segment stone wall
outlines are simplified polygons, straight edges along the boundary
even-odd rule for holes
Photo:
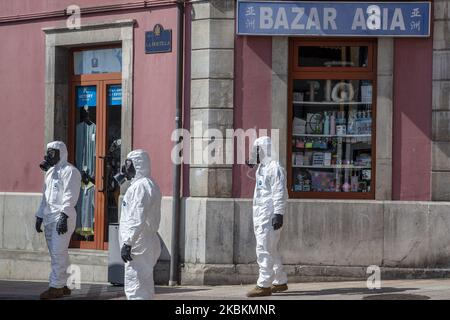
[[[450,202],[347,201],[316,200],[289,200],[280,245],[281,253],[291,281],[358,279],[366,277],[366,268],[370,265],[381,266],[383,278],[416,277],[447,277],[450,273]],[[252,219],[252,199],[197,198],[193,197],[182,200],[181,243],[182,282],[194,284],[227,284],[250,283],[256,281],[258,269],[256,264],[255,243]],[[34,229],[34,214],[39,204],[40,194],[0,193],[0,278],[9,279],[47,280],[50,264],[43,234],[37,234]],[[107,251],[83,250],[70,250],[71,261],[82,268],[82,281],[97,282],[107,282],[108,255]],[[171,197],[163,197],[160,230],[162,242],[162,252],[155,273],[157,283],[166,284],[168,279],[168,263],[170,259],[171,219]]]
[[[380,266],[384,278],[408,277],[433,277],[448,276],[450,269],[450,203],[374,201],[289,200],[284,227],[280,243],[280,250],[289,275],[292,281],[317,280],[358,279],[366,277],[366,268],[370,265]],[[257,270],[252,218],[252,201],[248,199],[230,199],[188,198],[185,202],[182,242],[183,263],[182,283],[226,284],[255,282],[257,275]]]
[[[432,158],[432,199],[438,201],[446,201],[450,200],[450,104],[450,0],[436,0],[434,3],[434,27],[433,88],[433,135]]]
[[[35,232],[35,213],[40,203],[41,195],[28,193],[0,193],[0,279],[29,280],[47,280],[50,270],[50,260],[44,234]],[[80,267],[82,282],[107,282],[108,276],[108,251],[99,250],[69,249],[71,263]],[[170,220],[166,221],[170,217],[171,199],[164,198],[162,205],[163,212],[167,212],[168,216],[163,217],[161,227],[164,232],[160,232],[163,240],[160,259],[155,269],[155,282],[159,284],[167,284],[169,276],[169,264],[170,256],[165,245],[170,237]]]
[[[191,108],[190,113],[191,135],[191,151],[195,151],[200,157],[200,161],[191,160],[190,171],[190,195],[204,197],[232,197],[232,164],[216,164],[204,159],[202,152],[208,144],[215,140],[215,144],[226,146],[226,129],[233,129],[234,45],[234,1],[230,0],[212,0],[192,4],[192,36],[191,59]],[[213,131],[220,131],[222,136],[218,138]],[[207,130],[213,130],[208,135]]]

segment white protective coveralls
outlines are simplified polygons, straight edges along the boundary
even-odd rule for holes
[[[154,288],[153,271],[161,252],[161,246],[159,238],[157,234],[159,227],[161,215],[160,211],[161,203],[161,193],[159,187],[150,177],[150,159],[148,154],[143,150],[134,150],[128,154],[127,158],[132,160],[136,173],[135,177],[131,180],[131,184],[124,196],[122,204],[119,232],[120,248],[125,244],[131,246],[131,255],[133,260],[125,263],[125,291],[126,295],[129,300],[142,299],[148,300],[153,298],[154,294]]]
[[[287,283],[287,276],[282,267],[282,262],[278,250],[278,244],[282,228],[275,230],[272,225],[272,219],[275,214],[279,214],[284,215],[286,206],[287,196],[286,176],[284,168],[280,165],[278,161],[271,159],[272,149],[271,139],[266,136],[256,139],[253,145],[253,152],[256,153],[256,147],[262,148],[263,154],[260,158],[260,162],[255,175],[256,181],[253,204],[253,217],[254,229],[256,240],[256,250],[257,260],[259,267],[259,277],[257,283],[259,287],[269,288],[272,284],[281,285]]]
[[[81,186],[81,175],[79,171],[67,161],[68,154],[66,146],[63,142],[55,141],[47,144],[47,148],[58,149],[60,154],[60,161],[46,172],[45,177],[42,200],[35,217],[43,218],[44,232],[51,260],[51,272],[49,278],[49,286],[55,288],[62,288],[67,285],[68,274],[67,269],[70,263],[69,259],[68,248],[70,240],[76,226],[76,213],[75,206],[78,200]],[[56,230],[57,221],[59,216],[63,212],[68,216],[67,223],[68,229],[65,234],[58,234]]]

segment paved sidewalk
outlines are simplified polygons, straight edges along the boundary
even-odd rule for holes
[[[377,290],[368,290],[364,281],[307,283],[291,283],[287,292],[274,294],[273,296],[262,298],[269,300],[277,299],[284,300],[338,300],[389,299],[402,300],[421,299],[450,300],[450,279],[438,279],[434,280],[391,280],[382,282],[382,288]],[[234,286],[183,286],[173,287],[157,286],[155,299],[160,300],[238,300],[247,299],[244,294],[254,286],[250,285],[236,285]],[[47,288],[47,283],[43,282],[15,281],[0,281],[0,299],[38,299],[40,293]],[[120,300],[124,299],[123,287],[115,287],[108,284],[83,284],[80,290],[74,290],[72,296],[63,299],[78,300],[82,299],[97,300]]]

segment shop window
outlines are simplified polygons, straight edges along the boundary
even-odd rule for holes
[[[368,72],[373,70],[373,45],[369,42],[357,42],[349,40],[342,41],[329,41],[328,43],[315,41],[299,43],[295,46],[294,51],[293,71],[307,72],[316,71],[323,71],[327,72],[336,71]]]
[[[300,67],[361,67],[365,68],[368,64],[368,46],[301,46],[298,49],[298,59]]]
[[[323,198],[374,198],[375,140],[375,108],[374,93],[375,84],[373,71],[374,67],[372,58],[375,45],[371,43],[354,43],[350,46],[341,45],[335,41],[319,43],[315,42],[310,43],[298,40],[291,42],[291,55],[296,63],[291,67],[290,86],[289,138],[288,155],[289,188],[292,197]],[[312,67],[309,71],[299,71],[299,66]]]

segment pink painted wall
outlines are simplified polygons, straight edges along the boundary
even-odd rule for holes
[[[0,93],[2,104],[0,119],[1,149],[0,166],[9,170],[0,170],[0,192],[37,192],[41,190],[42,174],[37,166],[43,156],[44,133],[44,113],[45,43],[42,28],[64,25],[65,19],[58,19],[16,24],[0,25]],[[135,31],[135,53],[134,148],[146,148],[152,156],[154,177],[160,185],[164,195],[171,195],[172,165],[170,159],[171,142],[170,135],[174,126],[176,71],[176,8],[166,8],[144,11],[129,11],[101,16],[83,16],[83,23],[134,18],[138,21]],[[393,174],[393,198],[401,200],[430,200],[431,142],[431,97],[432,41],[420,39],[396,39],[395,44],[395,80]],[[236,37],[235,68],[235,128],[271,128],[271,37]],[[44,1],[28,0],[1,0],[0,5],[0,17],[22,14],[61,10],[74,2],[70,0],[48,0]],[[157,22],[173,30],[173,52],[168,54],[144,55],[144,34]],[[233,197],[252,197],[254,182],[249,176],[254,175],[243,165],[236,165],[233,169]],[[126,2],[122,0],[78,0],[80,7]],[[186,120],[189,109],[189,77],[186,75],[184,112]],[[186,74],[189,74],[190,59],[189,54],[186,58]],[[188,195],[187,178],[184,182],[184,194]],[[188,169],[184,166],[184,177],[188,178]],[[185,120],[185,128],[189,128],[189,123]],[[189,45],[190,34],[186,34]]]
[[[155,23],[160,23],[167,29],[172,29],[173,49],[177,48],[177,28],[176,24],[177,8],[170,9],[157,9],[150,13],[146,13],[138,21],[139,26],[135,29],[135,52],[134,85],[134,110],[133,147],[146,149],[150,154],[152,161],[152,173],[159,185],[164,195],[170,195],[172,191],[172,172],[171,151],[172,147],[171,136],[174,126],[176,99],[176,73],[177,53],[175,49],[170,53],[145,55],[145,31],[152,30]]]
[[[0,53],[0,93],[2,104],[0,119],[0,148],[2,155],[0,159],[0,166],[9,170],[0,170],[0,192],[41,192],[42,174],[38,166],[44,153],[45,53],[45,38],[41,28],[65,25],[64,19],[16,24],[0,25],[0,42],[2,46]],[[87,23],[125,19],[136,19],[135,41],[134,113],[133,147],[147,149],[152,159],[152,172],[164,195],[171,195],[172,165],[170,155],[172,144],[169,138],[174,127],[175,102],[177,38],[176,25],[176,7],[141,11],[128,11],[100,16],[91,15],[82,17],[82,23]],[[0,17],[16,14],[61,10],[74,1],[57,0],[39,1],[22,1],[2,0],[0,4]],[[160,23],[166,28],[171,28],[173,33],[173,49],[172,53],[146,55],[144,49],[144,40],[145,32],[151,30],[155,23]],[[81,0],[77,2],[82,6],[89,6],[124,2],[123,0],[107,1]]]
[[[63,10],[70,5],[77,5],[82,8],[85,7],[99,6],[121,4],[131,2],[139,2],[136,0],[129,1],[125,0],[75,0],[77,1],[69,0],[0,0],[0,17],[31,14],[41,13],[54,11]]]
[[[237,36],[235,42],[235,82],[234,86],[235,94],[234,125],[235,129],[241,128],[245,130],[252,128],[261,129],[271,129],[271,80],[272,58],[272,37],[249,37]],[[251,170],[245,165],[234,165],[233,170],[233,196],[244,198],[253,197],[255,169]]]
[[[24,24],[19,27],[13,26],[0,26],[0,83],[1,110],[0,115],[0,155],[0,183],[0,191],[40,191],[43,176],[38,166],[43,156],[44,132],[44,64],[45,59],[44,36],[40,29],[44,24]]]
[[[393,144],[393,200],[417,200],[426,201],[431,200],[431,156],[432,122],[432,93],[433,43],[431,39],[395,39],[394,81],[394,109]]]

